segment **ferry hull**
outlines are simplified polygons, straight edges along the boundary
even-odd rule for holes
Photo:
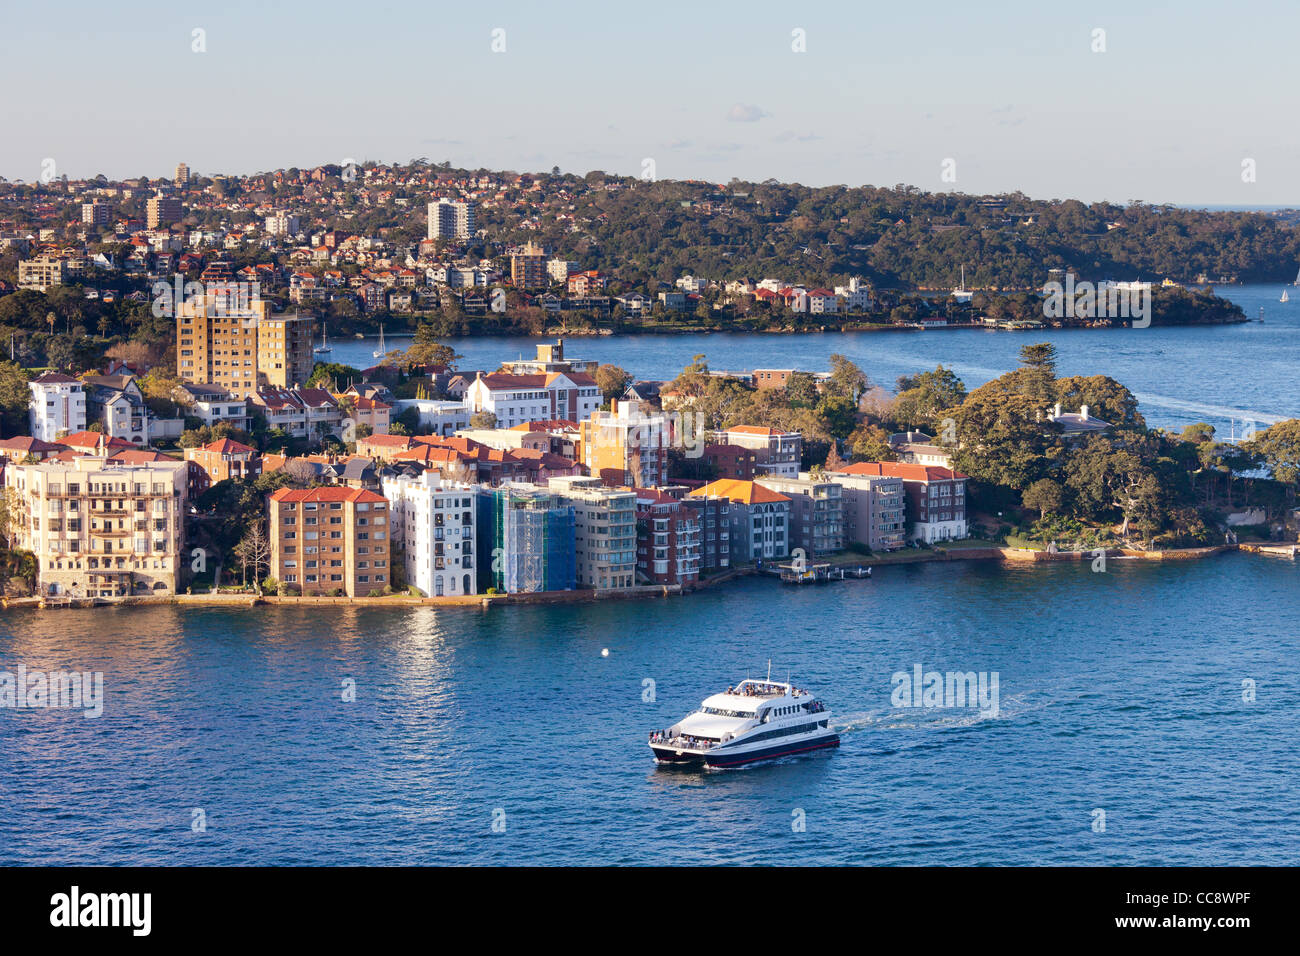
[[[678,751],[670,747],[651,746],[656,762],[662,765],[687,766],[702,766],[705,759],[703,754],[689,751]]]
[[[694,766],[703,766],[714,769],[725,769],[788,756],[798,755],[839,746],[839,736],[835,734],[805,741],[789,741],[781,744],[730,753],[724,751],[706,754],[688,751],[678,751],[670,747],[651,747],[656,762],[662,765],[687,767]]]
[[[802,742],[791,742],[730,754],[723,752],[704,756],[704,765],[715,770],[736,767],[762,761],[803,754],[838,746],[840,741],[838,734]]]

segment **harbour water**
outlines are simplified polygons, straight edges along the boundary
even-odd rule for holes
[[[893,388],[896,377],[944,365],[957,371],[970,389],[1017,367],[1019,347],[1031,341],[1049,340],[1057,344],[1060,375],[1110,375],[1136,393],[1149,425],[1178,430],[1199,420],[1211,423],[1224,437],[1242,433],[1249,419],[1257,430],[1280,419],[1300,416],[1300,392],[1293,384],[1300,363],[1300,294],[1285,304],[1278,302],[1283,286],[1221,286],[1218,293],[1241,306],[1251,323],[1192,327],[1155,326],[1145,329],[1067,329],[1028,333],[975,330],[946,330],[797,334],[706,334],[610,336],[572,339],[568,350],[573,356],[621,365],[638,378],[671,379],[698,354],[705,354],[712,368],[737,370],[758,367],[827,369],[829,355],[841,352],[860,365],[874,382]],[[494,370],[502,360],[533,356],[538,337],[482,337],[448,340],[464,357],[461,368]],[[373,365],[374,340],[338,340],[329,360],[363,368]],[[407,347],[410,337],[388,336],[390,348]],[[1263,306],[1265,322],[1254,321]]]
[[[975,562],[879,567],[873,579],[794,589],[752,577],[684,598],[598,604],[454,609],[152,608],[0,612],[0,671],[62,667],[104,672],[105,713],[0,708],[0,864],[786,864],[1293,864],[1300,857],[1299,686],[1300,567],[1288,561],[1233,554],[1184,564],[1113,560],[1098,574],[1086,563],[1022,568]],[[837,751],[734,771],[675,772],[653,767],[645,739],[740,677],[763,675],[771,658],[773,675],[816,691],[830,706],[843,740]],[[894,707],[892,674],[924,670],[998,673],[999,709]],[[1243,681],[1255,681],[1256,699],[1243,700]]]

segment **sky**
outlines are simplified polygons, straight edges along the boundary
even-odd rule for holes
[[[1020,191],[1036,198],[1244,205],[1300,205],[1300,121],[1295,114],[1295,51],[1300,38],[1300,1],[1101,2],[928,0],[906,3],[756,0],[445,3],[248,2],[136,2],[117,6],[66,0],[56,6],[8,3],[0,12],[0,70],[7,94],[0,103],[0,176],[34,182],[47,159],[70,178],[170,175],[180,160],[198,174],[243,173],[356,159],[399,163],[419,157],[469,168],[611,173],[713,181],[778,179],[812,185],[906,185],[975,194]]]

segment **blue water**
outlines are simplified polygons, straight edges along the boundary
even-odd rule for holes
[[[573,357],[618,364],[639,378],[671,379],[698,354],[705,354],[712,368],[737,370],[767,367],[829,368],[829,356],[839,351],[858,363],[874,382],[893,388],[896,378],[943,364],[956,370],[971,389],[1018,366],[1018,349],[1030,341],[1050,340],[1058,346],[1060,375],[1108,374],[1135,391],[1149,425],[1179,430],[1199,420],[1211,423],[1224,437],[1243,433],[1246,419],[1259,428],[1284,418],[1300,417],[1300,392],[1293,384],[1300,363],[1300,288],[1286,305],[1278,302],[1283,286],[1219,286],[1218,293],[1238,304],[1252,321],[1265,308],[1265,323],[1196,327],[1153,327],[1145,329],[1072,329],[1027,333],[969,330],[902,331],[787,335],[757,334],[641,335],[570,339],[566,351]],[[447,340],[464,356],[460,368],[492,370],[503,360],[534,356],[536,343],[551,340],[527,337],[487,337]],[[339,340],[330,359],[363,368],[373,364],[374,341]],[[389,337],[390,347],[406,347],[410,338]]]
[[[0,613],[0,669],[68,666],[105,672],[107,704],[98,720],[63,711],[0,710],[0,863],[273,864],[688,864],[1293,864],[1300,856],[1300,699],[1295,662],[1300,654],[1300,568],[1287,561],[1233,554],[1183,565],[1111,561],[1105,574],[1075,565],[1021,569],[971,562],[877,569],[875,579],[796,590],[752,578],[688,597],[631,603],[480,609],[113,609]],[[646,731],[669,724],[731,681],[762,674],[770,657],[774,674],[821,693],[843,733],[840,750],[737,771],[687,772],[654,769],[645,742]],[[895,709],[890,675],[919,663],[927,669],[999,672],[1000,714],[987,718],[970,709]],[[1242,702],[1242,680],[1257,681],[1258,700]],[[193,809],[206,812],[207,832],[191,831]],[[346,678],[356,680],[356,702],[340,699]],[[1106,811],[1106,832],[1092,832],[1094,809]],[[642,701],[645,679],[655,681],[654,702]],[[791,830],[796,810],[803,810],[806,832]],[[496,810],[504,812],[505,832],[491,831]]]

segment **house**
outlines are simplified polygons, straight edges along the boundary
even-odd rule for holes
[[[261,457],[256,449],[231,439],[225,438],[202,446],[185,449],[185,460],[195,463],[202,473],[197,491],[201,493],[217,482],[233,479],[253,479],[261,473],[262,463]]]
[[[934,465],[951,468],[952,464],[950,448],[935,443],[933,438],[924,432],[910,431],[890,435],[888,440],[897,457],[898,461],[911,464]]]

